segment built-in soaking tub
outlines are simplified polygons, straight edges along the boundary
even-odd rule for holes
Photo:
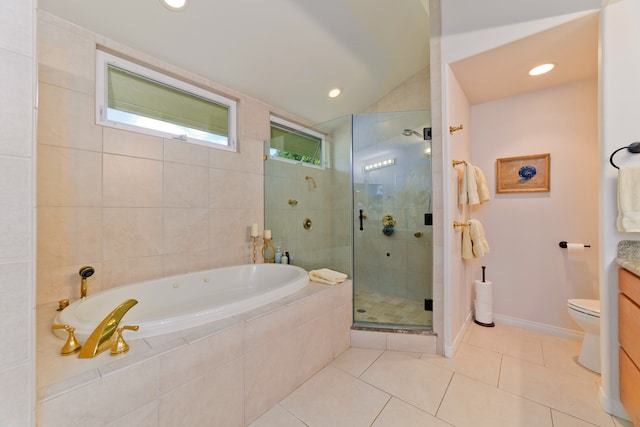
[[[134,299],[138,301],[123,317],[121,325],[136,325],[140,327],[137,332],[128,334],[128,340],[141,339],[183,330],[232,316],[264,305],[289,295],[306,286],[309,280],[306,271],[297,266],[276,264],[249,264],[208,270],[127,285],[96,293],[71,304],[57,315],[54,322],[58,324],[67,324],[76,329],[75,335],[83,343],[96,327],[116,306],[129,299]],[[66,333],[63,329],[56,335],[66,338]]]

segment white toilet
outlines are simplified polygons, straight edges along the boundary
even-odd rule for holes
[[[584,336],[578,361],[583,366],[595,372],[600,373],[600,301],[587,299],[569,299],[567,304],[569,314],[572,318],[581,328],[584,332]]]

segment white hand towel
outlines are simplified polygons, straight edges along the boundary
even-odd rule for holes
[[[461,181],[460,181],[459,204],[467,204],[471,205],[481,203],[478,194],[478,188],[473,165],[467,162],[463,165]]]
[[[465,261],[473,258],[472,244],[470,232],[468,222],[467,225],[462,227],[462,257]]]
[[[489,246],[484,234],[483,227],[479,220],[471,219],[469,222],[469,232],[472,242],[472,247],[474,256],[479,257],[483,256],[489,252]]]
[[[468,177],[466,173],[466,165],[464,166],[462,170],[462,175],[460,179],[459,188],[459,204],[463,205],[468,204],[469,198],[468,200],[467,185]]]
[[[640,232],[640,166],[621,166],[619,170],[618,179],[618,206],[617,229],[621,232]]]
[[[345,274],[325,268],[317,270],[313,270],[309,272],[309,279],[313,281],[335,285],[343,282],[349,277]]]
[[[478,193],[478,188],[473,165],[468,162],[465,166],[465,171],[467,187],[466,189],[468,197],[468,205],[480,204],[480,201]]]
[[[476,184],[477,184],[477,191],[479,198],[480,204],[490,200],[490,194],[484,174],[480,168],[476,166],[473,166]]]

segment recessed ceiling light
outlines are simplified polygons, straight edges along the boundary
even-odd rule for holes
[[[330,98],[334,98],[338,97],[341,93],[341,89],[337,88],[333,88],[335,89],[330,90],[328,94],[328,95]]]
[[[530,70],[529,71],[529,75],[534,76],[540,75],[546,73],[550,71],[554,68],[556,64],[552,63],[547,63],[535,67]]]
[[[187,4],[187,0],[160,0],[160,1],[164,6],[173,11],[179,11],[185,9]]]

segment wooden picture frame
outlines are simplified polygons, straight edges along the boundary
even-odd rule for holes
[[[496,193],[543,192],[550,192],[550,153],[541,154],[497,159],[496,166]]]

